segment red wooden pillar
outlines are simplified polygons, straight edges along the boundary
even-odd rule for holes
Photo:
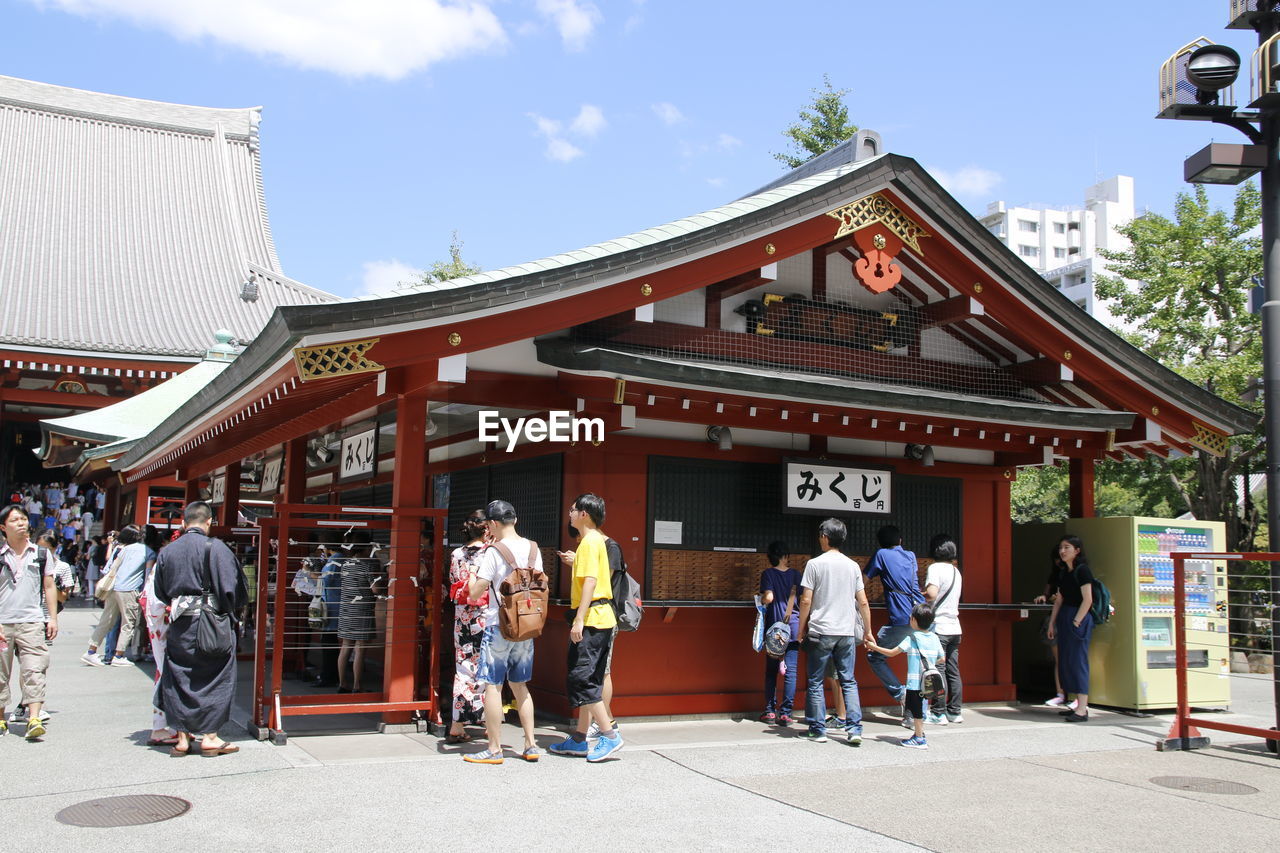
[[[306,440],[304,436],[286,442],[283,462],[282,483],[277,496],[276,503],[293,504],[303,503],[305,495],[306,473]]]
[[[418,648],[416,579],[419,572],[419,563],[421,518],[399,512],[405,509],[419,509],[426,506],[425,451],[425,433],[428,401],[426,393],[420,390],[397,396],[392,506],[394,510],[391,540],[391,563],[389,567],[389,599],[387,611],[384,691],[387,702],[410,702],[416,699],[416,680],[419,669],[418,655],[429,650]],[[388,712],[382,716],[385,724],[405,724],[411,720],[411,712]]]
[[[235,526],[238,520],[240,499],[240,487],[242,463],[238,461],[225,466],[225,477],[224,498],[220,512],[221,524],[229,528]]]
[[[184,498],[183,496],[184,506],[200,499],[200,483],[199,476],[184,480]]]
[[[1073,458],[1069,459],[1069,518],[1090,518],[1096,516],[1095,497],[1095,463],[1094,459]]]
[[[136,490],[133,517],[130,521],[142,528],[149,522],[149,503],[151,482],[145,480],[138,482]]]

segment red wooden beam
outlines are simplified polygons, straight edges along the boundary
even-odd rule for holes
[[[929,303],[920,307],[921,327],[928,328],[947,325],[969,319],[980,314],[983,310],[980,302],[972,297],[962,295],[937,302]]]
[[[0,387],[0,403],[19,405],[33,405],[85,410],[101,408],[119,402],[121,398],[92,394],[83,394],[11,387]]]

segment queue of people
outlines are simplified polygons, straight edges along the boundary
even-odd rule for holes
[[[900,530],[884,526],[866,573],[844,553],[848,529],[834,517],[818,526],[819,554],[800,571],[790,568],[787,544],[773,541],[759,587],[770,620],[784,625],[790,636],[779,656],[765,660],[763,722],[784,726],[792,724],[800,648],[806,650],[805,738],[825,743],[829,729],[842,730],[849,744],[861,744],[862,712],[854,669],[856,647],[864,644],[871,670],[902,707],[902,725],[913,730],[901,746],[928,749],[924,726],[963,723],[959,607],[963,586],[955,542],[944,533],[929,543],[932,560],[921,588],[915,555],[904,549]],[[90,666],[129,665],[120,650],[105,661],[97,652],[114,620],[121,623],[121,643],[144,625],[155,656],[156,679],[149,745],[171,747],[171,754],[227,755],[238,750],[217,735],[229,718],[235,686],[235,646],[210,648],[201,622],[209,617],[234,638],[247,596],[245,575],[229,546],[208,536],[214,511],[198,500],[186,506],[183,532],[161,549],[158,532],[126,526],[107,551],[108,602],[82,660]],[[468,743],[467,725],[485,725],[486,748],[462,756],[468,763],[502,764],[503,685],[512,691],[525,739],[518,757],[536,763],[543,755],[534,738],[534,703],[527,684],[532,679],[536,631],[510,636],[504,610],[514,577],[543,596],[530,614],[544,620],[547,583],[539,545],[519,535],[517,511],[508,501],[496,500],[464,519],[465,542],[451,554],[449,593],[454,604],[455,671],[449,744]],[[611,664],[622,612],[613,590],[626,569],[620,546],[604,534],[605,501],[593,493],[583,493],[566,510],[578,549],[557,554],[572,574],[566,691],[576,712],[576,726],[548,751],[594,763],[615,757],[625,744],[610,707],[613,690]],[[4,734],[12,664],[18,660],[28,741],[43,738],[48,649],[58,632],[59,588],[69,583],[70,567],[50,548],[57,536],[50,530],[33,540],[29,514],[24,505],[10,504],[0,514],[0,734]],[[1061,699],[1076,697],[1063,715],[1068,722],[1087,721],[1092,578],[1081,540],[1068,534],[1057,546],[1048,590],[1054,605],[1047,635],[1057,643]],[[333,553],[318,573],[320,591],[334,587],[334,572],[343,574],[341,600],[346,598],[349,570],[338,561],[368,561],[367,573],[378,571],[367,532],[349,533],[343,559]],[[334,631],[342,642],[336,663],[342,688],[349,657],[354,685],[359,685],[361,638],[373,629],[341,609]],[[875,631],[866,593],[869,578],[880,578],[885,590],[887,622]],[[943,685],[926,705],[924,679],[936,668]],[[907,654],[907,681],[901,683],[885,661]],[[829,678],[839,701],[830,716],[825,705]]]

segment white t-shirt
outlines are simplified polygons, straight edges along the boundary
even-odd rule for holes
[[[962,633],[958,613],[959,604],[962,591],[962,575],[952,564],[947,562],[935,562],[928,567],[925,586],[935,585],[938,589],[937,598],[934,603],[935,619],[932,630],[937,634],[958,635]]]
[[[489,601],[484,610],[485,625],[498,626],[500,600],[499,587],[502,581],[511,573],[512,569],[506,562],[496,548],[491,546],[485,548],[481,554],[477,573],[478,577],[489,581],[490,585]],[[532,545],[530,541],[520,537],[502,540],[521,567],[527,566]],[[534,565],[541,572],[542,562],[541,552],[537,551],[534,557]]]
[[[856,596],[865,585],[861,569],[857,563],[837,550],[830,550],[811,560],[806,564],[801,583],[802,588],[813,590],[807,633],[813,636],[848,636],[861,638],[865,632]]]

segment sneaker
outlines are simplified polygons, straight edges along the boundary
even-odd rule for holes
[[[900,745],[903,747],[917,749],[928,749],[927,739],[923,736],[913,736],[900,741]]]
[[[826,715],[824,722],[827,728],[842,728],[844,725],[844,720],[833,713],[830,713]]]
[[[589,725],[586,735],[589,740],[597,738],[600,736],[600,730],[598,725],[593,719]],[[620,727],[615,720],[610,720],[614,731],[619,731]]]
[[[41,720],[38,719],[28,722],[26,729],[25,736],[27,740],[34,740],[39,738],[46,734],[46,729]]]
[[[1087,722],[1089,718],[1087,713],[1084,715],[1079,715],[1073,711],[1064,717],[1063,716],[1064,721],[1072,723]]]
[[[534,763],[538,761],[542,755],[542,751],[537,746],[531,746],[524,749],[520,757],[527,762]]]
[[[861,745],[862,741],[862,737],[861,730],[853,727],[847,727],[845,730],[847,741],[849,744],[856,747]]]
[[[572,757],[587,757],[591,748],[589,743],[585,740],[581,741],[576,741],[571,737],[560,742],[553,744],[548,747],[548,751],[553,754]]]
[[[1058,694],[1043,703],[1045,706],[1052,707],[1062,707],[1066,705],[1066,700],[1064,694]]]
[[[8,733],[8,723],[0,717],[0,738]]]
[[[777,717],[777,725],[784,727],[788,727],[792,725],[794,721],[791,715],[783,713]]]
[[[625,743],[619,733],[615,731],[612,737],[604,736],[599,737],[591,748],[587,756],[587,761],[592,763],[601,762],[621,749]]]
[[[804,736],[806,740],[815,743],[826,743],[828,739],[824,731],[810,728]]]
[[[758,716],[758,721],[767,724],[773,724],[777,722],[777,717],[773,711],[767,711]]]
[[[496,753],[488,748],[478,753],[467,754],[463,756],[463,760],[470,763],[497,765],[501,765],[504,760],[500,751]]]
[[[133,663],[123,656],[115,656],[109,665],[116,667],[134,667]]]
[[[964,721],[963,717],[961,713],[953,714],[949,714],[945,715],[950,724],[962,724]]]
[[[14,723],[25,722],[27,715],[27,710],[25,705],[18,705],[8,719],[10,723]]]
[[[79,658],[85,663],[91,666],[100,667],[108,665],[93,652],[87,652]]]
[[[927,724],[938,725],[948,725],[949,720],[946,714],[937,714],[930,712],[925,717],[925,721]]]
[[[1078,707],[1078,700],[1073,700],[1065,706],[1074,712]]]

